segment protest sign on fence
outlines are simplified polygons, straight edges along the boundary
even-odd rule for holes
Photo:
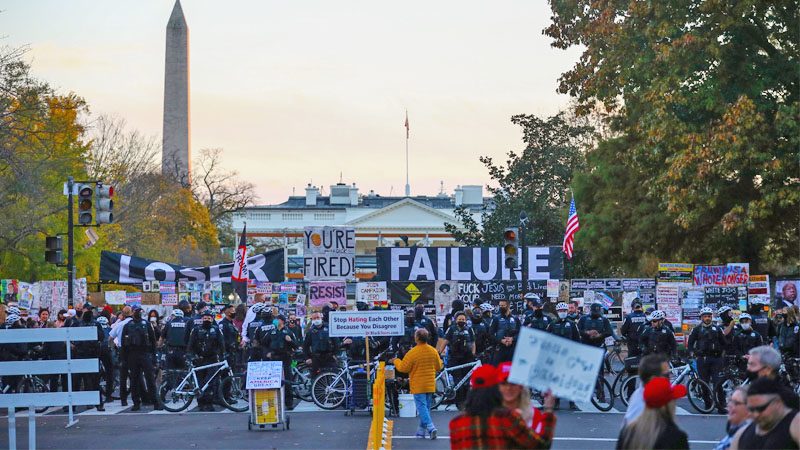
[[[103,294],[105,294],[105,300],[107,304],[112,305],[124,305],[126,300],[126,291],[107,291]]]
[[[305,279],[310,281],[315,280],[347,280],[355,278],[355,251],[356,241],[354,228],[344,227],[304,227],[304,254],[303,259]]]
[[[346,304],[346,283],[344,282],[332,281],[334,282],[313,282],[309,283],[308,293],[309,305],[313,307],[322,307],[332,301],[334,301],[341,305]]]
[[[384,310],[380,311],[331,311],[330,315],[329,330],[329,336],[334,337],[382,336],[402,336],[405,330],[404,323],[404,312],[401,310]]]
[[[702,287],[684,287],[679,290],[681,300],[682,310],[682,321],[684,325],[697,325],[700,321],[700,311],[704,305],[704,292]]]
[[[550,388],[555,396],[573,401],[590,402],[604,355],[603,349],[582,344],[539,330],[523,327],[518,336],[519,341],[514,353],[509,380],[511,382],[527,386],[543,392]]]
[[[248,363],[246,389],[280,389],[283,375],[282,363],[279,361],[254,361]]]
[[[161,294],[161,302],[162,306],[178,306],[178,294],[176,293],[168,293],[166,294]]]
[[[126,293],[125,305],[133,307],[136,306],[141,306],[142,302],[142,293]]]
[[[356,288],[356,301],[371,304],[378,302],[388,300],[388,294],[386,282],[358,282]]]
[[[693,280],[693,264],[685,263],[658,263],[658,282],[670,282],[687,283],[691,284]]]
[[[739,309],[738,288],[730,286],[708,286],[704,288],[705,299],[704,300],[704,305],[711,308],[716,312],[721,306],[727,306],[734,310]]]
[[[794,305],[800,307],[800,298],[798,295],[798,287],[800,287],[800,280],[780,280],[776,282],[775,292],[775,306],[781,308]]]
[[[681,323],[682,317],[682,310],[679,298],[679,287],[674,285],[666,284],[659,284],[656,289],[657,301],[657,308],[665,313],[667,320],[671,323],[677,325]]]

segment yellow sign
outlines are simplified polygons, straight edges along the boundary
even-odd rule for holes
[[[406,287],[405,289],[410,295],[410,299],[412,303],[416,301],[421,295],[422,293],[413,283],[409,283]]]
[[[254,395],[255,411],[256,424],[270,424],[279,422],[279,410],[280,406],[278,396],[279,390],[275,389],[257,389],[253,391]]]

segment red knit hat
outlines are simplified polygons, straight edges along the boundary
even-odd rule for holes
[[[659,408],[666,405],[671,401],[684,397],[687,393],[686,387],[681,384],[675,386],[671,386],[670,381],[664,377],[656,377],[646,384],[643,395],[645,403],[650,408]]]
[[[482,365],[474,371],[471,377],[470,384],[473,389],[486,388],[497,385],[499,383],[498,374],[498,369],[494,366],[486,364],[488,365]]]

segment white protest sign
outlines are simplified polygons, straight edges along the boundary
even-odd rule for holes
[[[573,401],[590,402],[603,360],[603,349],[582,344],[539,330],[523,327],[518,336],[519,340],[514,353],[509,380],[510,382],[527,386],[543,392],[550,388],[555,396]]]
[[[329,334],[332,337],[386,336],[402,336],[405,330],[404,323],[404,314],[403,310],[384,310],[380,311],[348,311],[344,312],[338,311],[330,311]]]
[[[246,389],[277,389],[281,387],[283,372],[282,362],[278,361],[254,361],[248,363]]]
[[[304,227],[304,276],[306,280],[346,280],[355,278],[355,248],[356,244],[355,229],[346,227]]]
[[[387,283],[385,282],[361,282],[357,283],[356,292],[356,301],[370,304],[374,302],[384,301],[388,299]]]
[[[559,297],[560,287],[560,280],[547,279],[547,292],[546,294],[548,298],[555,298]]]
[[[112,305],[124,305],[127,297],[126,295],[126,291],[105,291],[105,300],[107,304]]]

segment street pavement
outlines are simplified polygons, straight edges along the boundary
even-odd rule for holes
[[[212,413],[199,412],[194,408],[184,413],[169,413],[145,407],[139,412],[133,412],[116,402],[106,406],[107,412],[81,408],[75,417],[80,421],[72,427],[66,428],[67,416],[57,407],[36,418],[37,446],[42,449],[152,449],[156,448],[177,449],[222,449],[259,448],[292,449],[361,449],[366,447],[371,415],[366,412],[356,412],[354,416],[345,416],[344,410],[322,411],[312,404],[303,402],[292,412],[287,413],[291,417],[290,430],[247,431],[248,414],[223,411]],[[614,449],[623,415],[622,411],[615,409],[606,413],[585,411],[558,411],[554,449]],[[414,435],[419,421],[414,418],[391,418],[394,422],[393,447],[397,449],[449,449],[448,422],[458,413],[452,409],[445,411],[433,411],[433,419],[439,428],[439,438],[435,441],[415,439]],[[725,416],[692,414],[685,408],[691,408],[681,400],[677,424],[689,434],[690,444],[693,449],[712,448],[724,434]],[[19,411],[17,415],[17,442],[20,449],[27,448],[27,411]],[[6,448],[8,440],[8,431],[4,413],[0,427],[0,448]]]

